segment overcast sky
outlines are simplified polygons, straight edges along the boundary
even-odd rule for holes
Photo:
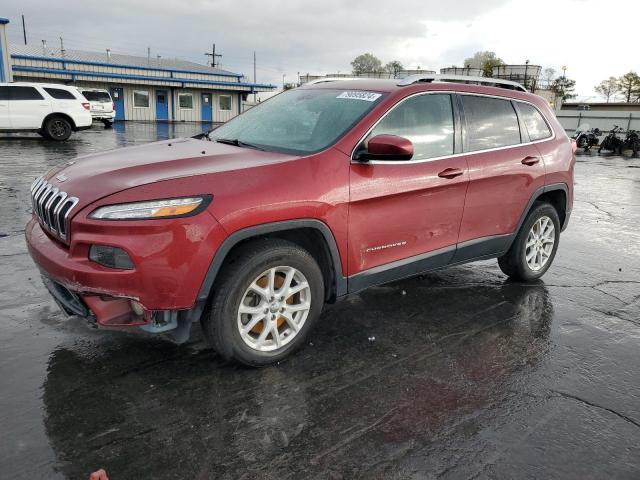
[[[636,0],[605,2],[593,0],[384,0],[325,0],[310,2],[291,0],[234,0],[202,1],[112,0],[105,2],[74,0],[47,2],[40,0],[22,0],[0,7],[0,15],[10,18],[9,38],[13,42],[22,42],[21,14],[25,14],[29,44],[38,44],[45,38],[50,46],[57,46],[62,35],[68,48],[119,52],[146,56],[147,46],[152,47],[152,54],[187,59],[204,64],[212,43],[216,43],[223,68],[253,76],[252,54],[257,51],[258,81],[281,85],[283,73],[289,81],[297,80],[297,72],[317,74],[351,71],[350,61],[360,53],[371,52],[385,62],[397,58],[408,68],[438,69],[445,66],[458,65],[477,50],[492,50],[507,63],[522,63],[526,60],[559,71],[565,64],[568,77],[577,80],[577,92],[585,99],[595,94],[593,88],[600,80],[632,70],[640,71],[639,38],[640,2]]]

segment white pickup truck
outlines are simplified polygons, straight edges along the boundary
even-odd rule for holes
[[[92,124],[92,117],[90,111],[90,104],[76,87],[57,84],[27,83],[0,83],[0,132],[35,132],[46,138],[58,141],[67,140],[73,132],[90,128]]]

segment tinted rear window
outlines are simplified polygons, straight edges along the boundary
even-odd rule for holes
[[[69,91],[62,89],[53,88],[45,87],[44,89],[51,97],[55,99],[66,100],[76,100],[76,97]]]
[[[6,86],[0,86],[0,101],[4,101],[8,100],[9,93],[8,92],[8,87]]]
[[[8,86],[9,90],[10,100],[16,101],[31,100],[41,100],[44,98],[34,87],[20,86]]]
[[[520,102],[518,102],[517,105],[523,122],[527,130],[530,140],[533,141],[541,140],[549,137],[552,135],[549,127],[539,111],[534,106]]]
[[[483,150],[519,144],[521,140],[517,115],[510,101],[489,97],[484,97],[469,95],[461,95],[467,127],[468,145],[469,151]]]
[[[82,91],[83,94],[87,100],[97,102],[109,102],[109,104],[112,100],[107,92],[91,91]]]

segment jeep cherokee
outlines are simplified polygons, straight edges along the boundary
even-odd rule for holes
[[[176,139],[85,156],[56,167],[32,184],[33,216],[25,229],[29,250],[54,298],[65,312],[82,316],[101,327],[134,328],[171,335],[175,341],[186,341],[193,321],[200,321],[207,341],[223,356],[255,367],[279,361],[302,344],[319,317],[324,304],[366,288],[440,268],[495,257],[505,275],[528,282],[543,276],[554,260],[561,232],[567,225],[573,201],[574,148],[546,102],[515,83],[493,79],[414,76],[399,80],[329,80],[312,83],[276,96],[202,137]]]

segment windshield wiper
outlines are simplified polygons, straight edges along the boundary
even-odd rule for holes
[[[264,151],[265,149],[257,145],[246,142],[241,141],[238,139],[230,139],[220,138],[215,140],[216,142],[226,144],[237,146],[237,147],[250,148],[258,150]]]

